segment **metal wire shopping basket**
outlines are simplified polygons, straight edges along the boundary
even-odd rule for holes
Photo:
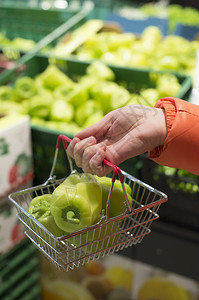
[[[104,160],[105,163],[113,168],[112,184],[110,188],[106,209],[102,211],[102,217],[98,223],[83,229],[64,236],[56,237],[50,232],[32,216],[28,212],[29,204],[34,197],[53,192],[58,185],[63,182],[65,178],[58,179],[53,175],[61,140],[66,151],[67,147],[67,142],[71,142],[69,138],[59,134],[57,141],[53,164],[48,180],[43,184],[16,192],[9,195],[9,199],[13,202],[17,209],[17,217],[25,226],[25,234],[38,248],[44,254],[59,268],[67,270],[72,269],[92,260],[98,259],[105,256],[141,242],[144,236],[150,233],[150,224],[159,217],[157,213],[160,206],[163,202],[167,201],[167,196],[163,193],[155,189],[123,171],[108,161]],[[124,194],[124,202],[126,209],[124,213],[115,217],[109,218],[109,207],[112,191],[116,177],[120,180]],[[125,183],[131,187],[132,195],[132,206],[130,206],[125,189]],[[71,172],[74,172],[70,158],[68,156]]]

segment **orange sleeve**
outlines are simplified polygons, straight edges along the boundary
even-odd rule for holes
[[[199,106],[177,98],[166,97],[161,99],[156,103],[155,107],[164,109],[166,114],[167,130],[167,136],[164,145],[156,148],[150,151],[149,155],[150,159],[154,160],[156,163],[176,168],[180,168],[188,171],[194,174],[199,175]]]

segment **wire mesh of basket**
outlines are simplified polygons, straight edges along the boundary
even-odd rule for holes
[[[9,195],[9,199],[13,202],[17,209],[17,217],[25,225],[25,234],[35,245],[40,251],[44,254],[60,269],[70,270],[85,264],[90,261],[98,259],[141,242],[144,236],[150,233],[150,227],[153,221],[159,218],[158,211],[161,204],[167,201],[167,196],[163,193],[146,184],[127,173],[121,170],[116,166],[107,161],[103,162],[113,168],[112,182],[109,193],[106,209],[102,211],[101,217],[98,223],[69,234],[57,237],[50,232],[31,215],[29,214],[28,210],[31,200],[35,197],[47,194],[51,194],[66,178],[58,179],[53,175],[61,140],[66,150],[67,144],[71,140],[63,135],[59,135],[57,141],[55,154],[53,163],[49,178],[46,182],[40,185],[16,192]],[[120,180],[124,194],[124,202],[126,209],[124,213],[115,217],[109,218],[109,208],[112,191],[116,177]],[[131,188],[132,205],[130,206],[126,195],[125,184],[128,184]],[[70,162],[71,172],[74,172],[71,160]]]

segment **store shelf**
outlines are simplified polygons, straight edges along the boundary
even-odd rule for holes
[[[57,134],[64,133],[57,130],[45,129],[38,126],[32,126],[32,136],[33,152],[35,171],[35,180],[40,183],[47,179],[51,168],[55,149]],[[143,88],[148,88],[153,86],[151,79],[151,70],[137,69],[124,67],[110,66],[115,74],[117,84],[118,83],[125,83],[127,89],[138,91]],[[86,69],[90,63],[88,62],[80,62],[75,59],[68,59],[66,60],[58,61],[58,63],[64,72],[66,72],[69,77],[73,78],[77,78],[82,75],[85,75]],[[37,55],[30,59],[26,63],[26,68],[21,75],[25,75],[33,77],[45,70],[48,64],[48,58],[44,56],[39,56]],[[179,92],[176,96],[180,98],[186,99],[191,90],[192,81],[190,77],[184,76],[176,75],[181,85],[181,88]],[[64,162],[67,161],[64,151],[60,153],[60,159],[58,163],[58,172],[60,178],[67,175],[69,171],[69,166]],[[136,177],[140,175],[137,172],[137,162],[140,158],[133,158],[131,163],[127,162],[122,165],[123,169],[127,172],[130,173]],[[14,80],[15,74],[13,69],[8,78],[6,79]],[[6,80],[0,76],[0,83],[3,84]],[[69,134],[70,138],[71,135],[68,131],[63,134]],[[156,74],[161,74],[165,72],[160,72]],[[128,166],[132,166],[130,171]],[[45,156],[45,162],[43,159]]]

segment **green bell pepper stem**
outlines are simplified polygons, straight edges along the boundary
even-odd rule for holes
[[[73,217],[75,217],[75,213],[72,211],[68,211],[67,214],[66,219],[67,217],[67,221],[73,224],[79,224],[80,222],[80,220],[76,218]]]

